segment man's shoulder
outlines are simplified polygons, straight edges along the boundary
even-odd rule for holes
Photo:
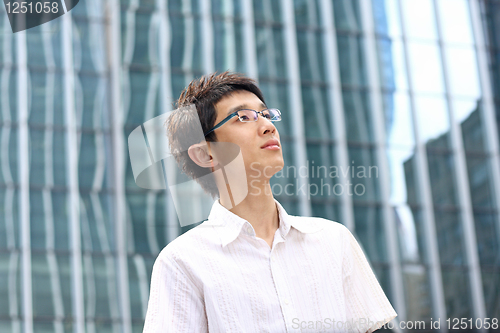
[[[291,220],[292,224],[298,227],[303,227],[308,228],[316,232],[323,231],[332,232],[338,234],[342,234],[346,232],[347,228],[341,223],[331,220],[325,218],[317,217],[293,216],[289,216]]]
[[[168,258],[178,261],[186,257],[215,246],[220,245],[220,241],[218,236],[213,229],[215,227],[204,222],[180,235],[165,246],[157,257]]]

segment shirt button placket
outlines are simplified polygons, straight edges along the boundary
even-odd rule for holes
[[[279,300],[281,305],[282,313],[284,319],[287,332],[290,330],[287,324],[287,311],[286,306],[287,308],[289,304],[289,299],[284,297],[286,296],[285,290],[286,292],[285,281],[280,277],[282,277],[277,260],[277,255],[275,250],[271,252],[271,271],[274,282],[277,292]]]

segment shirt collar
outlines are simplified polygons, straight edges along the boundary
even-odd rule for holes
[[[222,247],[224,247],[228,244],[233,241],[243,232],[251,236],[255,236],[255,232],[251,224],[246,220],[233,213],[220,204],[219,200],[216,200],[213,205],[206,224],[221,227],[216,229],[220,237]],[[311,233],[319,231],[323,229],[322,225],[318,220],[311,218],[288,215],[286,211],[278,201],[274,199],[279,212],[279,228],[281,236],[285,240],[292,226],[301,233]]]

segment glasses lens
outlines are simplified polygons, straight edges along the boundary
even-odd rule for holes
[[[279,110],[277,109],[269,109],[265,111],[263,113],[265,117],[272,121],[280,121],[281,119],[281,114]]]
[[[251,110],[242,110],[238,111],[238,116],[241,122],[249,122],[258,120],[257,119],[257,114],[255,111]]]

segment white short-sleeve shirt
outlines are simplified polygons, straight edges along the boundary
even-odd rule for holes
[[[150,295],[143,333],[176,332],[233,332],[244,333],[267,332],[271,333],[296,332],[372,332],[397,316],[379,284],[355,238],[342,224],[321,218],[290,216],[275,199],[279,214],[279,227],[275,233],[272,248],[262,239],[257,237],[251,224],[223,207],[217,199],[213,205],[208,220],[175,239],[162,250],[155,262],[152,274]]]

